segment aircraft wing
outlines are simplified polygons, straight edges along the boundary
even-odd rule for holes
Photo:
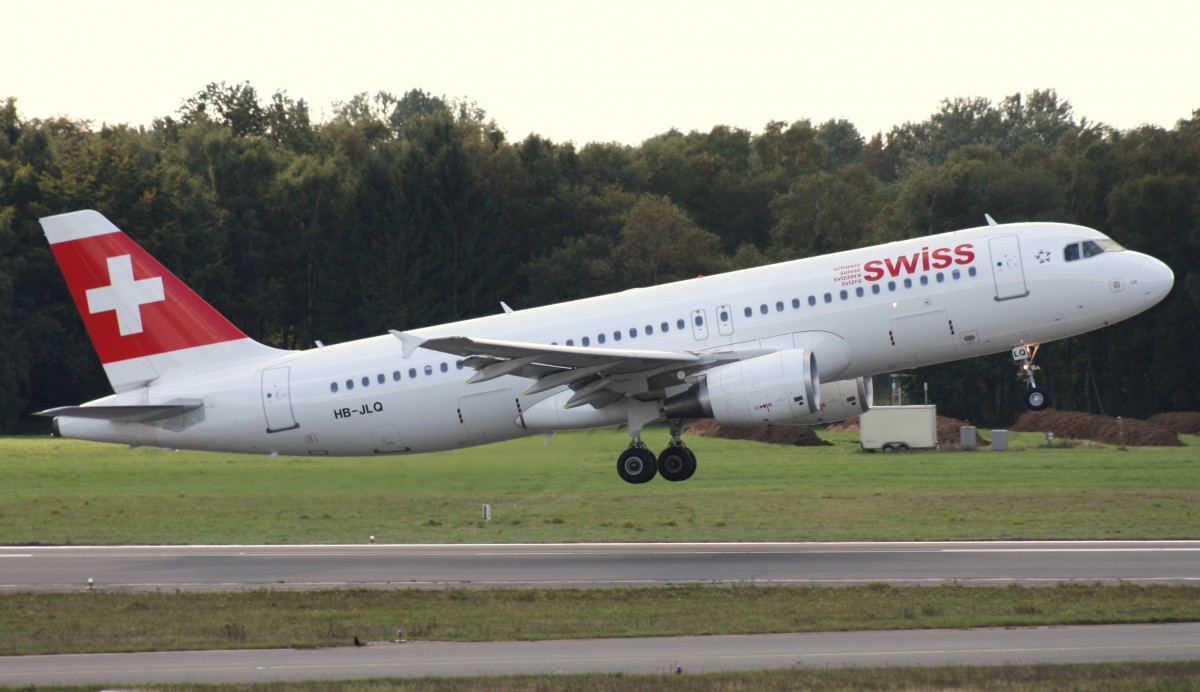
[[[741,351],[704,353],[627,349],[591,348],[463,337],[424,338],[393,330],[392,334],[402,341],[406,358],[418,347],[462,357],[462,364],[477,371],[467,382],[473,384],[509,375],[533,379],[533,384],[523,392],[529,395],[568,385],[575,393],[565,407],[570,408],[587,404],[600,408],[627,396],[643,395],[650,399],[669,386],[684,384],[690,374],[724,363],[764,354],[771,351]]]

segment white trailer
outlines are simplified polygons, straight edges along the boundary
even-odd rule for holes
[[[885,452],[900,451],[911,449],[931,449],[937,447],[936,422],[936,405],[905,405],[903,406],[876,406],[860,416],[860,443],[863,449],[872,451],[881,450]]]

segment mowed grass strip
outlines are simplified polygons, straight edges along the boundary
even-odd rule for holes
[[[556,435],[548,447],[540,437],[444,453],[403,457],[339,459],[267,457],[153,450],[44,438],[0,438],[0,545],[366,543],[371,535],[380,543],[619,541],[795,541],[1065,539],[1179,539],[1200,537],[1200,438],[1188,437],[1189,447],[1118,449],[1100,446],[1046,449],[1041,435],[1013,435],[1011,452],[927,452],[886,455],[860,452],[855,434],[825,434],[833,447],[804,448],[712,439],[688,439],[701,461],[696,477],[684,483],[654,482],[635,487],[618,480],[614,459],[628,440],[619,430]],[[650,430],[648,442],[666,442],[666,431]],[[492,505],[493,519],[485,523],[480,512],[484,502]]]
[[[485,641],[895,629],[1179,622],[1200,620],[1200,587],[1067,584],[1055,587],[896,587],[873,584],[859,587],[680,586],[639,589],[564,590],[393,590],[261,591],[234,593],[22,593],[0,595],[0,655],[174,650],[345,646],[354,641],[391,640],[401,628],[408,638],[424,640]]]
[[[1134,662],[1079,665],[1033,665],[878,668],[794,669],[761,671],[674,675],[666,671],[659,675],[599,674],[400,679],[353,681],[305,681],[221,686],[191,685],[155,686],[160,689],[183,690],[234,690],[246,692],[274,692],[278,690],[337,692],[380,692],[388,690],[431,692],[524,692],[530,690],[552,690],[656,692],[660,690],[710,692],[765,692],[802,689],[821,692],[873,690],[1005,690],[1009,692],[1123,690],[1192,690],[1200,688],[1200,662]]]

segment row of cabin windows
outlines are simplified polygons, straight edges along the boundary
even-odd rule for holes
[[[945,272],[936,272],[933,280],[938,283],[944,283],[947,279]],[[821,298],[825,304],[833,303],[834,298],[833,293],[827,291]],[[916,282],[923,286],[929,285],[931,278],[927,275],[921,275]],[[879,283],[871,284],[871,293],[875,295],[882,293],[883,288]],[[854,296],[862,298],[867,293],[863,286],[859,286],[854,289]],[[899,289],[896,281],[892,280],[886,283],[887,291],[893,292]],[[768,315],[771,307],[766,303],[759,305],[759,314]],[[958,269],[954,269],[950,274],[950,279],[957,280],[962,279],[962,272]],[[844,301],[849,299],[851,293],[845,289],[838,291],[838,297]],[[783,312],[786,304],[782,301],[775,301],[774,308],[776,312]],[[818,302],[817,295],[809,295],[806,302],[810,306],[816,306]],[[791,303],[792,309],[799,309],[802,305],[800,298],[792,298]],[[902,283],[904,288],[908,289],[914,286],[912,277],[904,279]],[[754,313],[753,309],[748,306],[744,308],[744,317],[752,317]],[[977,270],[974,266],[967,268],[967,274],[972,277],[977,276]],[[720,317],[723,322],[728,320],[727,313],[722,312]]]
[[[665,321],[658,326],[660,333],[669,333],[671,328],[671,322]],[[618,342],[622,340],[624,333],[620,330],[613,330],[611,337],[614,342]],[[647,336],[653,335],[655,331],[654,325],[648,324],[643,327],[643,333]],[[628,338],[636,338],[640,335],[638,328],[632,327],[627,330]],[[596,337],[597,344],[606,344],[608,337],[605,333],[599,333]],[[590,346],[592,342],[590,336],[583,336],[580,340],[580,345],[584,347]],[[686,329],[686,321],[678,318],[675,322],[676,329],[681,330]],[[567,339],[564,343],[568,346],[575,346],[575,339]],[[697,325],[702,324],[702,320],[698,318]],[[554,346],[559,342],[552,342]]]
[[[659,324],[660,333],[670,333],[671,322],[665,321]],[[642,330],[645,335],[650,336],[655,333],[655,326],[647,323]],[[614,342],[622,341],[623,335],[621,330],[614,330],[611,335]],[[946,279],[945,272],[937,272],[934,276],[934,282],[943,283]],[[957,281],[963,277],[960,269],[954,269],[950,274],[950,278]],[[887,289],[890,293],[899,289],[895,280],[886,282]],[[636,338],[640,335],[637,327],[628,328],[628,338]],[[922,275],[917,279],[920,285],[925,286],[930,283],[929,275]],[[862,285],[853,289],[856,297],[864,297],[866,292]],[[782,312],[786,309],[784,301],[776,301],[774,307],[776,312]],[[675,322],[675,329],[682,330],[686,328],[686,321],[678,318]],[[850,295],[848,290],[842,288],[837,295],[842,300],[848,300]],[[605,344],[608,338],[605,333],[599,333],[596,337],[597,344]],[[818,301],[816,295],[808,295],[807,300],[808,306],[816,306]],[[346,391],[353,390],[355,386],[355,379],[346,379],[345,384]],[[764,315],[769,314],[770,306],[766,303],[759,305],[759,312]],[[728,322],[731,316],[723,309],[719,315],[720,322]],[[880,284],[876,283],[871,286],[871,293],[877,295],[883,291]],[[798,309],[802,306],[800,298],[791,298],[792,309]],[[400,369],[392,372],[392,380],[398,382],[403,378]],[[581,346],[587,347],[591,345],[590,336],[585,336],[580,339]],[[912,278],[904,278],[903,283],[904,288],[912,288],[914,283]],[[825,303],[833,303],[833,294],[826,292],[822,298]],[[363,388],[370,385],[371,377],[363,376],[360,381]],[[417,368],[409,368],[408,373],[410,379],[415,379],[418,375]],[[434,371],[432,365],[424,365],[424,375],[432,375]],[[339,392],[339,382],[330,382],[331,393]],[[697,327],[703,326],[704,318],[698,314],[694,319]],[[387,378],[380,372],[376,377],[378,384],[384,384]],[[978,270],[973,266],[968,268],[967,274],[972,277],[976,276]],[[746,317],[753,317],[753,309],[748,306],[743,309]],[[443,362],[438,366],[442,373],[448,372],[448,364]],[[565,346],[575,346],[575,339],[566,339]],[[463,366],[460,360],[455,366],[461,370]]]
[[[354,377],[344,380],[344,386],[347,391],[353,390],[356,385]],[[400,382],[403,376],[401,370],[394,370],[391,374],[391,381]],[[368,376],[362,376],[358,383],[364,388],[370,386],[372,378]],[[388,378],[384,373],[378,373],[375,377],[377,384],[382,385],[386,383]],[[431,363],[423,366],[423,371],[426,376],[432,376],[434,372],[434,367]],[[417,379],[419,370],[413,367],[407,370],[409,379]],[[446,373],[450,370],[447,362],[441,362],[438,366],[438,370],[442,373]],[[335,381],[330,383],[330,389],[331,393],[337,393],[340,388],[339,382]],[[455,364],[458,370],[464,369],[461,361]]]

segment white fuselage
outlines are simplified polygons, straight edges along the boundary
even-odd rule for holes
[[[812,349],[824,383],[1006,351],[1017,344],[1045,342],[1094,330],[1140,313],[1163,298],[1172,283],[1170,271],[1158,260],[1132,251],[1112,252],[1064,262],[1064,246],[1105,236],[1073,225],[1030,223],[972,229],[426,328],[410,332],[422,337],[464,336],[577,346],[700,352],[743,349]],[[297,352],[280,352],[267,359],[205,371],[177,370],[143,388],[107,397],[92,404],[154,404],[197,399],[205,404],[182,424],[159,425],[70,418],[60,421],[63,436],[161,447],[294,455],[362,455],[435,451],[514,438],[548,429],[526,424],[521,415],[565,388],[524,396],[531,380],[509,375],[469,386],[470,369],[459,366],[456,357],[419,348],[406,358],[400,341],[390,335]],[[612,424],[586,406],[578,427]]]

